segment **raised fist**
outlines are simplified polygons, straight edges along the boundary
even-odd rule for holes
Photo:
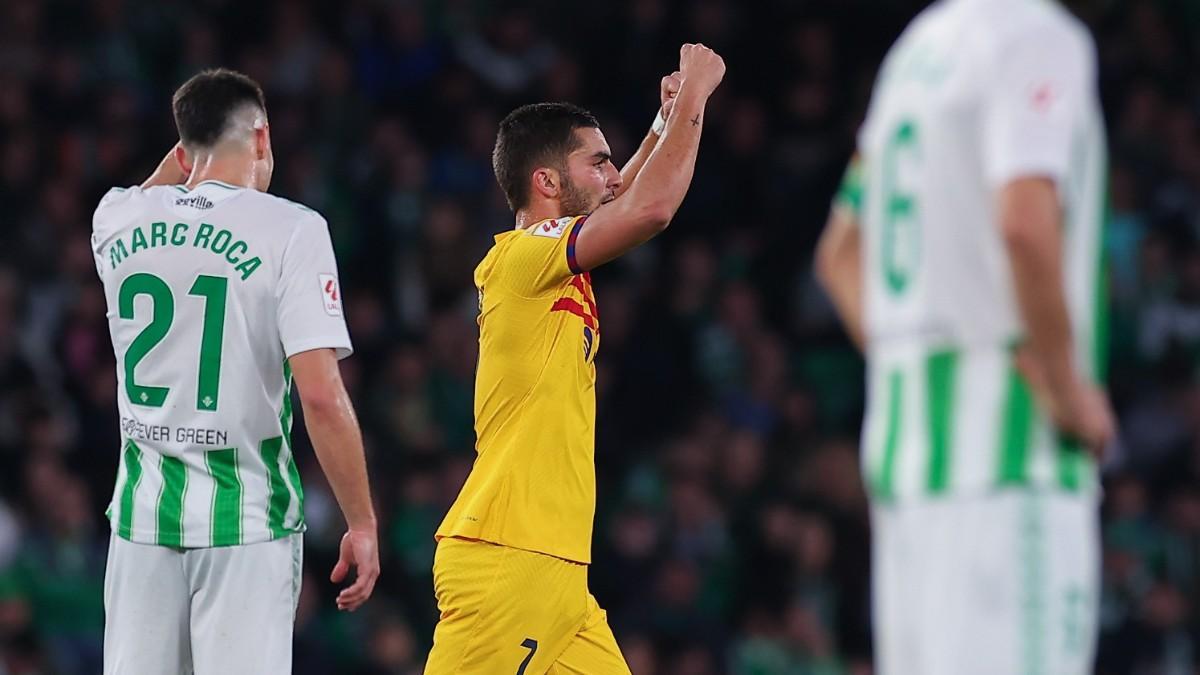
[[[702,44],[687,43],[681,47],[680,56],[680,72],[684,81],[689,81],[702,89],[706,96],[711,94],[721,82],[725,73],[726,67],[722,58],[712,50]]]
[[[662,78],[660,90],[660,95],[662,115],[663,119],[668,119],[673,108],[675,96],[678,94],[682,83],[682,75],[680,71],[676,71],[671,74]]]

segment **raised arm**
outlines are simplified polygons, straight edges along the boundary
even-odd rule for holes
[[[680,90],[682,83],[682,75],[680,71],[675,71],[670,75],[663,77],[660,84],[660,107],[653,125],[647,132],[635,154],[630,158],[621,170],[622,184],[616,194],[618,198],[631,186],[652,152],[657,146],[674,106],[674,100]]]
[[[175,145],[164,157],[154,171],[141,185],[142,189],[160,185],[175,185],[184,183],[189,173],[184,169],[185,153],[181,142]]]
[[[666,228],[684,198],[692,178],[708,99],[721,81],[725,72],[725,65],[720,56],[703,45],[686,44],[681,48],[680,71],[681,84],[663,134],[640,167],[633,167],[634,178],[620,197],[596,210],[581,230],[575,245],[575,258],[582,269],[590,270],[619,256],[656,235]]]

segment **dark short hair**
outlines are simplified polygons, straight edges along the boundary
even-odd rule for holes
[[[202,71],[188,80],[175,92],[172,102],[174,117],[181,141],[186,145],[204,147],[210,147],[216,143],[224,132],[233,113],[246,104],[253,104],[266,113],[265,99],[260,85],[250,77],[235,71],[221,68]]]
[[[566,157],[579,146],[574,130],[581,128],[599,128],[599,123],[589,111],[569,103],[537,103],[520,107],[511,112],[500,124],[493,152],[493,167],[496,178],[511,208],[516,211],[527,206],[530,195],[529,177],[538,166],[565,167]]]

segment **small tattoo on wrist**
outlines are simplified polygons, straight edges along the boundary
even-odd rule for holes
[[[690,121],[693,126],[698,126],[700,122],[700,117],[698,114]]]

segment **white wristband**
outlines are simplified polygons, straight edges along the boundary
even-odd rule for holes
[[[663,116],[661,106],[651,127],[651,132],[657,136],[661,136],[665,129],[666,122],[666,118]]]

